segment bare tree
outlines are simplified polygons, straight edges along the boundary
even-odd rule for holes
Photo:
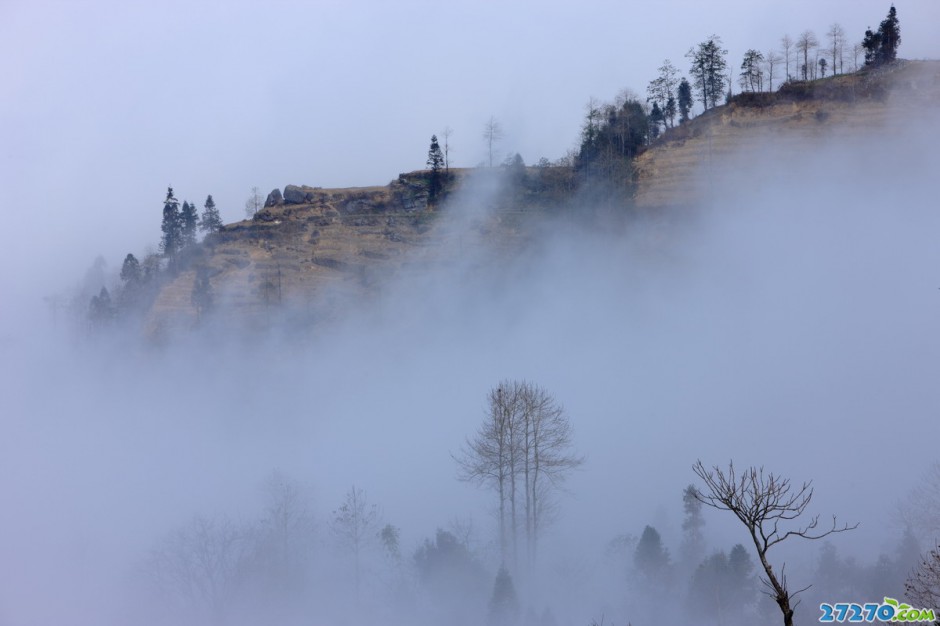
[[[251,187],[250,194],[246,200],[245,205],[245,211],[246,215],[250,220],[263,206],[264,202],[258,187]]]
[[[493,154],[494,144],[498,143],[503,137],[503,131],[501,126],[494,116],[491,116],[484,126],[483,137],[487,143],[489,160],[489,166],[493,168]]]
[[[861,42],[857,42],[852,45],[853,65],[853,71],[857,72],[859,68],[858,59],[862,54],[864,49]]]
[[[790,80],[790,57],[793,46],[793,41],[788,34],[781,37],[781,48],[784,54],[785,66],[785,81]]]
[[[829,49],[831,61],[831,70],[833,75],[843,72],[843,51],[845,40],[845,32],[841,25],[837,23],[833,23],[827,32],[827,36],[831,46]]]
[[[498,497],[498,515],[501,555],[504,560],[518,561],[518,529],[522,526],[526,542],[527,563],[531,566],[535,560],[539,535],[548,521],[552,508],[551,493],[560,486],[570,472],[582,464],[584,459],[571,453],[572,433],[566,413],[550,393],[538,386],[524,381],[505,381],[488,393],[488,411],[485,419],[474,438],[468,438],[462,451],[454,457],[458,465],[458,478],[494,488]]]
[[[333,511],[333,517],[331,523],[331,530],[340,543],[353,557],[354,567],[355,596],[357,605],[360,597],[361,577],[361,561],[362,553],[369,543],[377,537],[377,528],[379,521],[379,514],[376,505],[368,504],[366,496],[362,490],[352,486],[346,495],[344,502],[338,509]]]
[[[279,472],[273,472],[266,480],[263,489],[265,494],[266,504],[260,526],[265,547],[264,552],[270,572],[278,585],[296,584],[300,582],[314,527],[313,519],[308,509],[308,503],[299,484],[290,478]]]
[[[196,516],[189,524],[170,533],[151,553],[147,569],[152,581],[168,607],[178,603],[184,608],[207,617],[212,623],[223,623],[237,598],[243,584],[252,567],[256,551],[252,533],[224,519],[212,520]]]
[[[445,172],[449,172],[449,137],[453,134],[453,129],[448,126],[447,125],[441,134],[444,141],[444,162]]]
[[[809,80],[812,74],[813,68],[809,61],[809,52],[818,46],[818,40],[812,31],[808,30],[800,34],[796,44],[796,48],[803,56],[803,65],[801,69],[803,80]]]
[[[907,599],[913,603],[922,607],[940,607],[940,546],[923,557],[921,563],[910,575],[905,583],[905,592]]]
[[[812,517],[808,522],[788,530],[781,528],[781,524],[788,525],[805,513],[814,493],[811,482],[805,482],[796,489],[788,479],[764,472],[763,468],[749,467],[738,475],[732,461],[726,471],[716,466],[707,470],[700,460],[692,468],[705,484],[705,491],[697,490],[695,496],[702,503],[717,509],[730,511],[747,527],[765,574],[762,581],[768,589],[766,593],[775,600],[783,615],[785,626],[792,626],[794,609],[800,603],[791,604],[792,600],[807,587],[791,592],[788,586],[784,563],[778,575],[773,569],[767,557],[770,548],[792,537],[813,540],[856,528],[858,524],[838,526],[834,515],[831,527],[819,528],[819,516]]]
[[[773,93],[774,89],[774,70],[780,63],[783,59],[776,51],[770,50],[765,55],[764,59],[767,69],[769,86],[768,91]]]

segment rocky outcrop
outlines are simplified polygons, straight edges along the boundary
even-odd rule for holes
[[[284,202],[284,200],[279,189],[275,188],[268,195],[264,205],[265,208],[282,205]]]

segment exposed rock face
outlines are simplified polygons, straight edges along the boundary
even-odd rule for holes
[[[282,205],[284,202],[284,200],[279,189],[275,188],[268,195],[264,205],[265,208]]]
[[[305,188],[294,185],[287,185],[284,189],[283,197],[286,204],[304,204],[310,202],[313,196],[312,192]]]

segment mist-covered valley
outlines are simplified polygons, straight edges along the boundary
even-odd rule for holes
[[[683,490],[699,483],[692,464],[757,466],[817,489],[806,515],[860,526],[817,542],[786,541],[769,553],[797,589],[810,585],[796,621],[816,621],[819,603],[902,597],[904,580],[932,539],[926,526],[905,530],[905,522],[939,504],[928,497],[906,502],[934,461],[938,301],[935,193],[932,177],[939,164],[937,125],[931,120],[913,132],[878,132],[839,142],[816,142],[800,163],[777,160],[772,143],[761,154],[745,153],[712,177],[711,195],[686,210],[615,218],[577,201],[563,217],[533,218],[530,241],[516,251],[492,253],[484,238],[444,263],[390,275],[377,293],[345,300],[342,317],[297,328],[277,321],[264,331],[245,334],[207,323],[155,345],[138,333],[80,333],[50,315],[4,330],[4,435],[0,441],[0,559],[5,573],[0,595],[0,624],[488,623],[496,606],[510,606],[498,619],[540,624],[777,623],[777,607],[760,593],[759,570],[745,529],[730,513],[684,506]],[[571,423],[570,453],[584,459],[545,493],[546,517],[533,563],[501,556],[498,499],[491,482],[479,487],[458,480],[458,458],[488,416],[487,394],[507,381],[527,381],[549,392]],[[492,193],[470,180],[440,209],[440,235],[477,238]],[[708,583],[727,575],[729,606],[714,607]],[[512,600],[497,573],[502,563],[511,577]]]

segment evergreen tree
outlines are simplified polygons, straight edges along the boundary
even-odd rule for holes
[[[124,282],[130,285],[139,283],[141,276],[141,272],[140,263],[133,254],[128,253],[123,262],[120,277]]]
[[[658,103],[663,118],[663,122],[666,127],[673,127],[676,113],[676,106],[675,93],[678,82],[676,78],[678,71],[667,58],[659,69],[660,75],[647,86],[647,103]]]
[[[666,574],[669,564],[669,553],[662,544],[661,536],[654,527],[647,525],[644,530],[638,543],[634,555],[634,563],[637,569],[651,581],[661,581]]]
[[[704,553],[705,545],[702,529],[705,523],[702,514],[702,504],[695,497],[696,490],[692,484],[683,489],[683,507],[685,516],[682,524],[683,538],[680,550],[682,561],[690,567],[699,562]]]
[[[864,66],[873,66],[878,64],[880,59],[881,39],[880,33],[874,33],[869,27],[865,33],[862,43],[864,51]]]
[[[693,103],[691,86],[687,79],[683,78],[679,83],[678,92],[678,106],[680,117],[680,123],[684,123],[690,120],[689,115]]]
[[[182,244],[181,227],[181,219],[178,200],[174,197],[172,187],[168,187],[167,196],[164,203],[162,229],[161,251],[165,256],[172,257],[180,250]]]
[[[892,4],[886,18],[881,23],[878,30],[879,41],[878,62],[883,63],[893,62],[897,57],[897,49],[901,43],[900,28],[896,10],[893,4]]]
[[[489,623],[493,626],[508,626],[516,622],[519,611],[518,600],[512,579],[506,567],[501,565],[496,577],[492,596],[489,605]]]
[[[655,140],[660,135],[660,127],[664,122],[664,116],[662,111],[659,106],[659,103],[654,101],[649,115],[650,131],[649,135],[650,137],[650,141]]]
[[[89,319],[94,326],[104,326],[110,323],[115,317],[115,312],[110,295],[106,287],[102,287],[98,295],[91,298],[89,310]]]
[[[436,135],[432,135],[430,146],[428,153],[427,165],[430,169],[429,188],[429,202],[434,202],[442,190],[443,185],[442,174],[442,170],[444,166],[444,156],[439,145]]]
[[[196,244],[196,234],[198,219],[197,211],[194,205],[184,201],[180,214],[180,233],[181,249]]]
[[[218,210],[211,195],[209,195],[205,203],[203,212],[199,224],[199,229],[208,234],[218,232],[222,226],[222,221]]]

